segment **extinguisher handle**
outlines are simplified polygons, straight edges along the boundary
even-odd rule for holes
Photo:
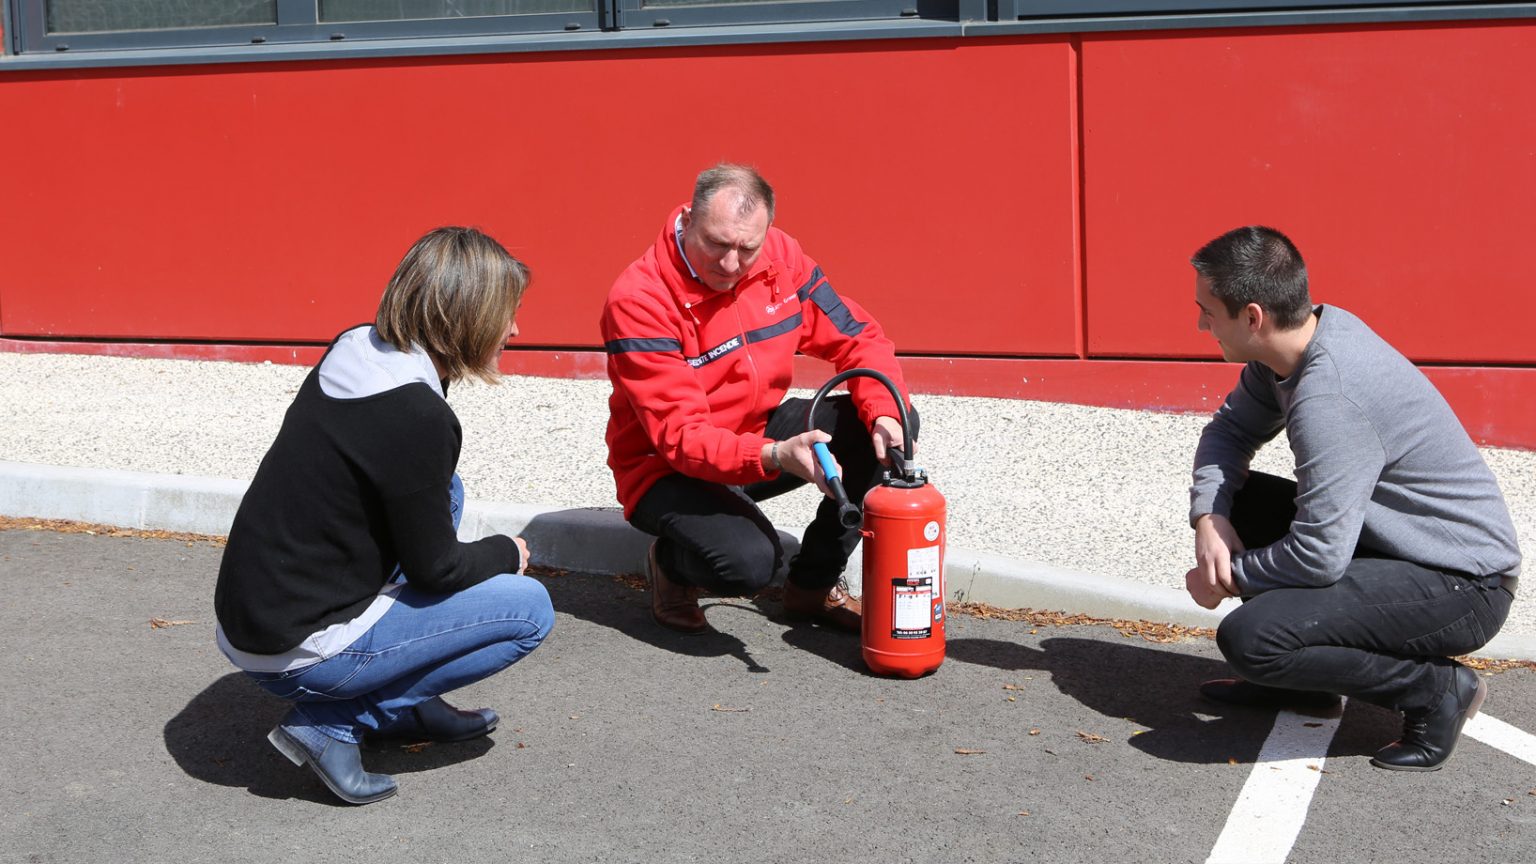
[[[909,418],[908,408],[901,393],[891,379],[877,370],[860,367],[840,372],[827,381],[815,394],[807,411],[806,427],[808,432],[814,430],[817,410],[823,399],[835,386],[853,377],[867,377],[875,379],[887,389],[895,403],[897,416],[905,441],[909,447],[915,447],[916,435]],[[896,459],[892,460],[893,473],[904,479],[912,479],[908,476],[913,466],[899,450],[896,455],[901,457],[899,465]]]
[[[845,529],[861,525],[862,515],[857,505],[851,502],[846,492],[836,464],[825,442],[818,442],[812,445],[812,450],[825,476],[828,488],[837,504],[839,522]]]

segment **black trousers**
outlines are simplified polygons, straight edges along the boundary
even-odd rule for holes
[[[805,485],[807,481],[783,471],[777,478],[743,487],[729,486],[672,473],[656,482],[637,503],[630,521],[635,527],[658,537],[657,556],[662,569],[673,581],[697,586],[725,596],[749,596],[764,588],[785,569],[784,554],[777,531],[755,503]],[[842,394],[821,400],[815,427],[832,435],[829,448],[843,470],[843,482],[850,499],[856,503],[879,481],[881,466],[875,456],[870,430],[864,425],[850,396]],[[820,590],[836,585],[860,536],[858,527],[844,529],[838,521],[836,503],[823,495],[814,518],[805,531],[798,554],[788,564],[787,579],[800,587]],[[768,419],[765,434],[777,441],[805,432],[811,399],[794,398],[785,400]],[[915,408],[909,410],[912,437],[917,437],[918,417]]]
[[[1498,577],[1475,577],[1389,557],[1358,547],[1342,578],[1330,586],[1275,589],[1250,598],[1225,618],[1218,629],[1219,649],[1240,676],[1256,683],[1293,689],[1333,692],[1400,711],[1432,710],[1449,690],[1455,661],[1448,658],[1479,649],[1500,630],[1514,598]],[[1262,548],[1288,534],[1295,512],[1295,482],[1255,472],[1235,498],[1231,519],[1246,548]]]

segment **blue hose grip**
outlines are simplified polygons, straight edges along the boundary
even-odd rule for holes
[[[825,442],[818,442],[812,445],[813,452],[828,482],[840,479],[840,474],[828,447]]]

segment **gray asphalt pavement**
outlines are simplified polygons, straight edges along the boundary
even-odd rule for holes
[[[613,576],[543,575],[559,614],[553,636],[522,664],[454,696],[456,703],[497,707],[504,722],[489,740],[366,754],[369,767],[398,775],[400,795],[364,809],[339,805],[312,775],[287,763],[263,739],[284,708],[233,670],[214,647],[211,596],[221,548],[209,543],[0,530],[0,678],[7,686],[0,721],[11,744],[0,751],[0,862],[510,861],[579,862],[1202,862],[1211,854],[1270,731],[1276,715],[1202,703],[1194,685],[1224,668],[1207,639],[1160,646],[1101,627],[1045,628],[1018,622],[952,616],[948,660],[936,674],[916,681],[881,680],[862,671],[856,639],[776,621],[774,602],[721,601],[707,610],[719,636],[677,637],[650,624],[641,592]],[[1395,717],[1371,706],[1350,705],[1333,742],[1306,820],[1288,861],[1536,861],[1536,767],[1476,740],[1465,741],[1448,768],[1434,775],[1402,775],[1370,768],[1367,756],[1397,733]],[[1493,676],[1486,712],[1518,726],[1536,714],[1536,673],[1518,670]]]

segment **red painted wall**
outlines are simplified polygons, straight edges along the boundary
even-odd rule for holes
[[[40,120],[3,144],[19,166],[0,225],[10,271],[0,319],[4,335],[277,341],[322,340],[369,314],[400,253],[422,232],[440,223],[478,223],[531,264],[537,278],[520,320],[525,345],[593,345],[601,302],[615,275],[653,240],[667,211],[689,195],[696,171],[724,158],[755,162],[780,190],[779,224],[799,237],[839,289],[866,302],[907,350],[942,353],[962,334],[968,352],[1071,354],[1074,350],[1076,245],[1072,50],[1063,40],[1008,43],[908,40],[878,44],[506,56],[489,58],[15,75],[0,86],[0,115]],[[962,162],[987,142],[1010,142],[1010,156],[965,177]]]
[[[508,368],[550,374],[593,374],[597,312],[612,278],[652,240],[666,211],[687,196],[695,172],[722,158],[756,163],[780,190],[779,224],[800,238],[841,290],[868,305],[894,336],[925,391],[1205,410],[1236,370],[1187,361],[1217,356],[1194,323],[1189,253],[1222,230],[1256,221],[1290,232],[1308,259],[1317,299],[1353,308],[1415,360],[1457,367],[1432,373],[1479,439],[1536,448],[1536,346],[1520,332],[1536,311],[1536,260],[1522,253],[1536,225],[1536,23],[1484,23],[837,43],[0,74],[4,203],[0,210],[0,347],[126,340],[115,352],[179,339],[204,345],[168,349],[183,356],[307,356],[305,350],[219,346],[313,344],[368,316],[399,255],[416,236],[439,223],[479,224],[534,266],[535,283],[518,322],[524,334]]]
[[[1231,227],[1258,222],[1282,229],[1297,243],[1308,263],[1314,299],[1351,308],[1415,361],[1532,364],[1536,350],[1526,330],[1536,313],[1536,258],[1528,254],[1536,224],[1536,28],[1529,24],[1304,30],[1252,29],[1145,38],[1139,33],[1085,39],[1083,48],[1089,350],[1096,355],[1217,357],[1208,338],[1194,329],[1193,279],[1186,260],[1200,245]]]

